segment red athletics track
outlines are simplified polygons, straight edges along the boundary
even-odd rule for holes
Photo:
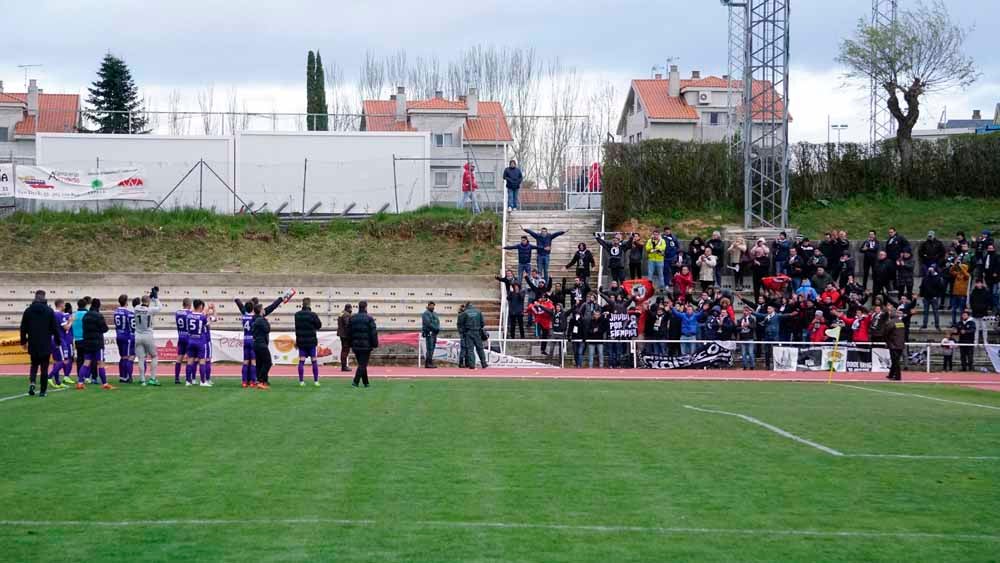
[[[551,369],[525,368],[493,368],[472,370],[453,367],[443,367],[431,370],[409,366],[369,367],[369,376],[374,378],[445,379],[454,378],[487,379],[661,380],[696,381],[726,381],[825,382],[828,378],[828,372],[794,372],[718,370],[577,369],[573,368]],[[966,385],[1000,392],[1000,374],[968,372],[918,372],[903,372],[903,383],[933,383]],[[833,382],[887,382],[883,373],[854,372],[834,374]],[[237,364],[214,364],[212,376],[239,377],[241,367]],[[297,365],[281,365],[272,367],[271,375],[275,377],[297,377]],[[26,365],[0,365],[0,375],[25,376],[30,368]],[[354,373],[341,372],[337,366],[322,366],[320,373],[322,378],[341,377],[352,377]],[[173,375],[172,363],[163,362],[158,369],[161,379],[168,379]],[[117,379],[117,366],[108,366],[109,378]],[[311,369],[306,366],[306,379],[311,379]]]

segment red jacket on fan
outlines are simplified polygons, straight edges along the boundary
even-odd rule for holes
[[[546,297],[542,297],[531,305],[530,311],[535,323],[537,323],[542,329],[551,330],[553,321],[554,304]]]
[[[469,192],[476,191],[478,188],[474,173],[474,166],[470,165],[470,163],[466,163],[463,167],[464,169],[462,183],[462,192]]]
[[[872,319],[872,314],[865,314],[854,318],[850,318],[845,315],[841,315],[840,319],[851,326],[853,331],[852,338],[852,342],[870,342],[870,327]]]

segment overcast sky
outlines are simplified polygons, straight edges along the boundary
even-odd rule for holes
[[[584,74],[613,81],[623,95],[631,78],[649,77],[651,67],[673,57],[684,75],[695,69],[718,75],[726,73],[726,13],[717,0],[578,0],[574,2],[539,0],[415,1],[327,2],[241,0],[237,2],[174,0],[167,2],[107,0],[101,2],[38,0],[31,2],[9,2],[4,7],[5,22],[0,77],[7,91],[23,91],[24,75],[18,64],[42,64],[30,72],[47,92],[85,92],[105,52],[110,51],[126,59],[141,90],[151,97],[157,109],[165,109],[167,92],[179,87],[193,107],[194,91],[214,82],[217,91],[237,88],[256,110],[304,111],[304,62],[307,49],[321,49],[325,63],[338,62],[352,79],[366,49],[387,53],[403,47],[411,58],[434,55],[447,62],[458,50],[481,43],[515,47],[534,47],[542,58],[558,57]],[[827,117],[850,126],[844,139],[862,139],[867,137],[867,104],[865,92],[842,87],[841,71],[834,61],[839,41],[853,30],[858,19],[870,14],[870,0],[793,0],[790,111],[794,114],[793,140],[825,141]],[[961,24],[976,27],[966,47],[984,75],[967,91],[938,94],[925,101],[920,127],[932,127],[946,105],[950,117],[969,117],[973,108],[990,115],[1000,99],[1000,60],[995,33],[989,26],[1000,20],[1000,0],[947,0],[949,11]],[[899,0],[903,8],[917,0]]]

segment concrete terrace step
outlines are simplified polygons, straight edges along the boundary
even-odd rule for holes
[[[601,211],[516,211],[508,214],[505,241],[508,245],[517,244],[524,233],[523,227],[539,232],[543,226],[551,232],[566,231],[553,241],[550,264],[550,275],[558,280],[561,276],[573,277],[573,271],[564,268],[575,252],[579,243],[586,243],[595,255],[595,262],[600,256],[599,247],[593,239],[593,233],[601,229]],[[505,251],[505,261],[508,268],[517,268],[517,250]],[[598,268],[596,264],[589,282],[596,287],[597,280],[596,275]],[[537,263],[537,258],[533,256],[533,263]],[[529,240],[534,244],[534,239],[529,236]]]

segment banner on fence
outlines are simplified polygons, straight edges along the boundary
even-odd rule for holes
[[[144,199],[148,198],[144,173],[139,168],[131,167],[84,171],[76,170],[61,170],[29,165],[0,164],[0,197],[14,197],[22,199],[34,199],[72,201],[82,201],[120,199]]]
[[[488,343],[484,343],[487,360],[489,367],[522,368],[554,368],[559,367],[500,353],[488,349]],[[437,339],[433,360],[457,364],[459,363],[460,341],[456,339]],[[477,355],[475,360],[478,365],[479,359]]]
[[[994,345],[986,344],[985,347],[986,351],[994,370],[998,373],[1000,373],[1000,345]]]
[[[665,355],[641,354],[641,367],[653,369],[701,369],[726,367],[732,364],[737,342],[723,341],[725,342],[714,342],[703,345],[692,354],[675,356]]]
[[[803,347],[777,346],[773,348],[774,371],[829,371],[832,363],[835,372],[887,372],[890,364],[888,350],[884,348],[864,348],[842,344],[835,353],[832,346],[807,346]]]
[[[22,349],[20,345],[20,333],[17,331],[10,331],[6,332],[0,332],[0,365],[13,365],[26,364],[30,363],[30,357],[27,352]]]
[[[637,338],[638,334],[638,316],[627,313],[613,313],[608,316],[609,324],[609,329],[608,338],[614,340],[633,340]]]

